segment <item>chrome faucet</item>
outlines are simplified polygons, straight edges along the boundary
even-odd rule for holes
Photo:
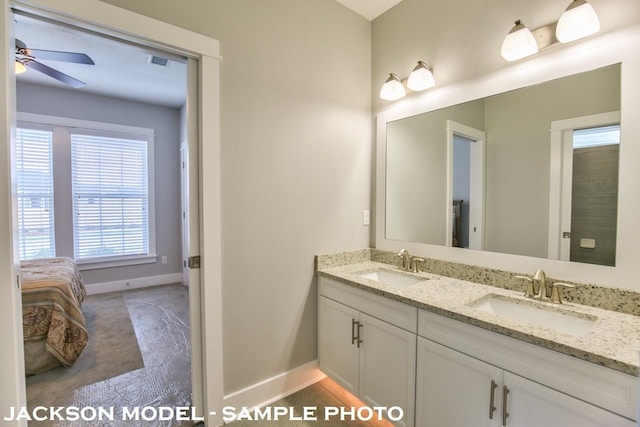
[[[409,271],[411,267],[411,261],[412,257],[406,249],[401,249],[397,256],[401,258],[402,260],[402,267],[405,271]]]

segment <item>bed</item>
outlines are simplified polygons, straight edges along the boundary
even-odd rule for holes
[[[26,375],[33,375],[61,366],[67,367],[74,364],[88,343],[88,335],[84,316],[81,308],[86,292],[76,263],[71,258],[58,257],[21,262],[20,279],[22,289],[23,325]]]

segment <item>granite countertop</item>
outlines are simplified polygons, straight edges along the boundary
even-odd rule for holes
[[[598,308],[566,302],[561,305],[524,298],[523,293],[481,284],[423,272],[410,274],[423,277],[426,281],[403,287],[392,286],[358,276],[364,272],[379,269],[402,271],[396,267],[386,264],[370,261],[365,261],[342,266],[318,269],[318,274],[367,291],[371,292],[473,325],[616,370],[631,375],[638,376],[640,361],[640,316],[636,316]],[[569,312],[576,317],[589,318],[597,318],[596,322],[587,334],[580,337],[537,326],[531,323],[511,319],[473,308],[469,305],[489,294],[508,297],[519,300],[523,304],[541,304],[551,311]]]

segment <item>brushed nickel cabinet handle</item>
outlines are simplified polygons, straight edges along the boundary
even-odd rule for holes
[[[495,391],[497,387],[497,383],[493,380],[491,380],[490,393],[489,415],[489,419],[493,420],[493,415],[496,409],[494,405],[495,397]]]
[[[360,348],[360,344],[364,342],[362,341],[360,333],[361,333],[361,329],[363,326],[364,325],[360,322],[356,322],[358,323],[357,330],[357,348]]]
[[[509,390],[507,386],[505,386],[507,385],[503,386],[503,392],[502,413],[502,427],[506,427],[507,423],[507,419],[509,415],[507,412],[507,406]]]
[[[352,345],[355,344],[358,339],[358,338],[356,335],[356,325],[360,323],[357,320],[353,319],[352,320]]]

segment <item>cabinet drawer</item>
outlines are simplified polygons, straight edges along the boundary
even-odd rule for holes
[[[636,419],[638,407],[638,379],[629,375],[560,353],[439,315],[423,310],[419,310],[418,335],[521,376],[631,419]]]
[[[337,301],[367,314],[413,333],[417,333],[417,325],[418,309],[403,303],[353,287],[349,285],[321,276],[319,279],[319,294]]]

